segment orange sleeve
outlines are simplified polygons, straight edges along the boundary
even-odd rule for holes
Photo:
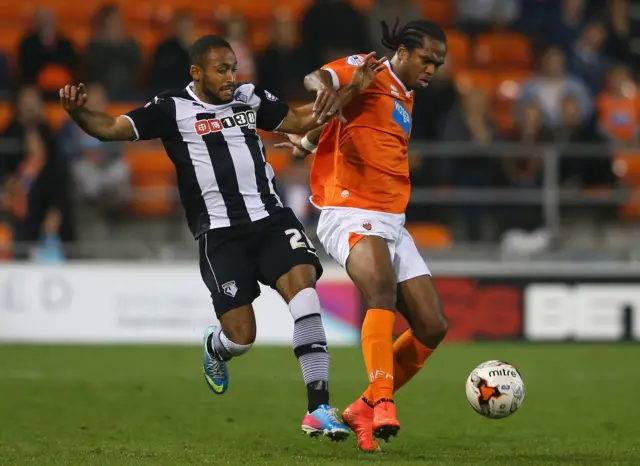
[[[328,71],[331,74],[334,88],[339,89],[350,82],[355,68],[361,63],[365,55],[351,55],[351,56],[339,59],[323,66],[321,69]]]

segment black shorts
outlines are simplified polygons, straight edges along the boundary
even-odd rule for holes
[[[297,265],[308,264],[313,265],[317,272],[317,280],[322,274],[323,270],[314,247],[308,239],[300,222],[289,208],[284,208],[266,218],[247,224],[210,230],[199,237],[200,272],[204,282],[210,291],[216,315],[220,316],[229,310],[252,303],[260,294],[259,282],[275,289],[276,281]]]

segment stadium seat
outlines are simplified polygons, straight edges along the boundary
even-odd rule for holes
[[[48,103],[45,108],[45,115],[48,123],[53,131],[56,132],[60,130],[63,125],[67,122],[69,118],[66,112],[60,104],[59,102],[55,101],[54,102]]]
[[[130,205],[131,213],[148,216],[164,216],[169,214],[173,211],[175,204],[174,199],[176,194],[175,187],[175,171],[172,163],[161,148],[138,149],[129,145],[125,151],[125,161],[130,171],[131,181],[134,192],[134,197]]]
[[[452,245],[453,241],[452,235],[448,228],[440,224],[426,223],[411,223],[407,225],[407,229],[413,238],[418,248],[433,249],[444,249],[449,247]]]
[[[437,22],[440,26],[444,28],[452,26],[455,19],[454,2],[450,0],[423,0],[420,2],[421,13],[424,18]]]
[[[13,117],[14,112],[13,107],[10,103],[6,102],[0,102],[0,133],[4,132],[10,123]]]
[[[267,161],[272,167],[274,171],[277,176],[281,174],[290,166],[292,159],[291,151],[287,149],[280,149],[271,147],[267,147]]]
[[[13,241],[13,229],[11,225],[2,221],[0,224],[0,261],[4,261],[11,260],[13,257],[12,251]]]
[[[16,60],[19,53],[20,44],[27,31],[25,24],[14,24],[9,25],[7,24],[0,26],[0,47],[5,55],[11,59]]]
[[[616,152],[614,159],[614,170],[621,179],[627,188],[631,191],[629,200],[619,209],[619,218],[626,220],[640,220],[640,151],[631,149],[623,149]]]
[[[496,84],[495,76],[489,71],[470,69],[463,69],[458,71],[454,75],[454,82],[459,92],[463,93],[473,89],[481,89],[486,92],[489,96],[493,96],[495,94]]]
[[[531,45],[528,39],[520,34],[512,33],[492,33],[479,35],[475,40],[474,47],[474,60],[476,65],[485,66],[491,66],[495,68],[508,68],[531,69],[533,61]]]
[[[522,84],[530,78],[531,72],[527,70],[516,70],[495,71],[494,76],[494,84],[493,107],[496,119],[501,129],[506,131],[513,127],[513,104],[520,96],[521,88]]]
[[[53,92],[58,90],[68,84],[74,82],[73,77],[69,69],[65,66],[54,63],[48,63],[39,71],[37,78],[37,85],[39,89],[45,92]]]
[[[463,69],[469,67],[471,56],[471,44],[467,35],[461,32],[454,30],[446,31],[447,37],[447,44],[448,48],[447,57],[452,60],[452,70]]]

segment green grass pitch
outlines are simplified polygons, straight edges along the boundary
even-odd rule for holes
[[[402,427],[398,438],[385,445],[385,454],[366,454],[355,451],[355,439],[340,444],[304,437],[299,428],[306,406],[300,369],[291,349],[258,347],[230,364],[230,390],[218,397],[207,389],[201,373],[201,350],[196,347],[170,347],[0,346],[0,465],[241,465],[351,465],[362,464],[427,465],[640,465],[640,345],[553,345],[480,343],[442,346],[416,378],[397,394],[398,414]],[[527,384],[524,404],[513,417],[499,421],[482,418],[468,406],[464,391],[464,379],[475,365],[487,359],[505,359],[519,367]],[[361,393],[367,381],[359,348],[334,349],[332,353],[332,404],[341,409]]]

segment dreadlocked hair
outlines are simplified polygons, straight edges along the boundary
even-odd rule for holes
[[[435,22],[428,20],[418,20],[409,22],[401,28],[399,28],[399,17],[396,21],[391,31],[386,21],[381,21],[382,29],[382,44],[386,47],[395,51],[403,44],[409,51],[421,47],[423,39],[426,36],[433,38],[446,44],[446,35],[442,28]]]

